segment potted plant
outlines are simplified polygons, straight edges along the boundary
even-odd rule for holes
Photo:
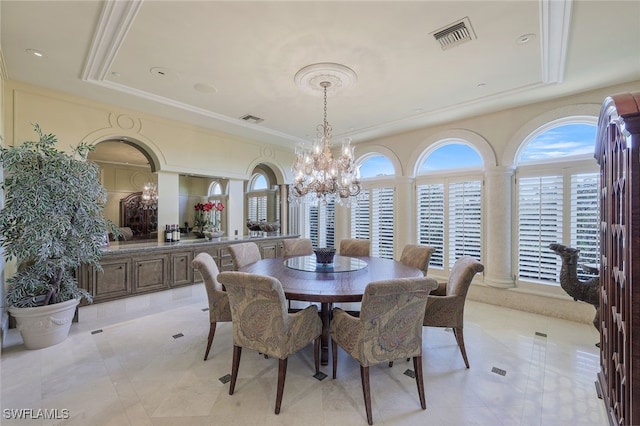
[[[59,343],[67,337],[76,307],[83,297],[90,303],[92,299],[90,294],[77,286],[76,271],[81,264],[90,264],[100,270],[101,247],[106,243],[108,231],[120,235],[114,223],[105,218],[104,211],[106,192],[100,183],[98,166],[86,159],[93,146],[83,142],[69,152],[56,149],[57,137],[52,134],[44,134],[36,123],[33,127],[40,140],[25,142],[17,146],[0,147],[0,164],[6,169],[2,186],[5,191],[5,206],[0,212],[0,238],[7,260],[16,259],[17,271],[8,281],[6,300],[27,348],[36,349]]]

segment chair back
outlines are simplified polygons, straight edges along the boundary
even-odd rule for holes
[[[261,255],[258,247],[256,243],[252,242],[248,242],[244,243],[232,244],[228,247],[234,265],[234,269],[237,270],[243,267],[261,260]]]
[[[405,265],[417,268],[422,270],[424,275],[427,276],[430,258],[435,249],[433,247],[414,244],[408,244],[404,246],[401,256],[400,261]]]
[[[340,247],[339,254],[342,256],[370,256],[370,249],[371,243],[369,239],[357,239],[344,239],[340,241]]]
[[[218,278],[219,282],[225,286],[230,302],[233,327],[233,339],[234,345],[250,348],[268,355],[279,356],[285,332],[284,325],[287,314],[287,305],[283,289],[279,280],[272,277],[248,273],[232,271],[220,272]]]
[[[231,316],[228,297],[222,286],[217,279],[219,272],[217,265],[212,257],[207,253],[201,251],[193,260],[191,264],[193,268],[198,270],[203,278],[209,304],[210,321],[230,321]]]
[[[461,296],[465,298],[473,278],[476,274],[484,270],[484,266],[475,259],[470,256],[462,256],[455,262],[450,272],[446,288],[446,296],[452,295]]]
[[[284,251],[284,256],[296,256],[313,255],[313,248],[311,239],[299,238],[294,239],[283,239]]]
[[[431,290],[437,287],[437,281],[431,278],[423,277],[416,278],[404,278],[372,282],[366,287],[362,301],[360,316],[362,324],[362,332],[360,348],[361,354],[356,359],[361,357],[360,361],[367,360],[363,365],[371,365],[403,358],[420,356],[422,352],[422,326],[428,295]]]

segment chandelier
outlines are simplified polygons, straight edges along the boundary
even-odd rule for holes
[[[354,149],[351,145],[351,138],[347,138],[343,141],[340,155],[335,159],[331,151],[332,141],[332,129],[327,120],[327,90],[331,85],[331,81],[322,81],[318,84],[324,91],[324,119],[323,124],[317,126],[317,137],[309,151],[301,143],[296,147],[294,163],[292,169],[294,176],[294,183],[290,186],[289,201],[295,204],[301,200],[305,200],[317,205],[319,201],[324,204],[333,201],[351,206],[353,200],[361,191],[359,169],[354,160]]]
[[[157,184],[149,182],[144,185],[142,195],[141,197],[143,209],[156,209],[157,207],[158,194],[157,189]]]

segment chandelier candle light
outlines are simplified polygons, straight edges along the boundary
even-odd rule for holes
[[[149,182],[144,185],[142,195],[141,195],[143,207],[145,209],[151,208],[152,209],[157,209],[158,192],[156,183]]]
[[[325,204],[330,201],[335,201],[342,205],[350,206],[353,200],[361,191],[359,169],[354,160],[354,149],[351,145],[351,138],[346,138],[343,143],[340,155],[335,159],[331,150],[332,129],[327,120],[327,89],[332,86],[332,82],[328,79],[318,82],[324,93],[324,123],[317,126],[317,137],[310,151],[301,145],[296,146],[294,163],[292,169],[294,176],[294,183],[290,189],[290,201],[296,203],[301,200],[306,200],[315,205],[319,201]],[[339,64],[327,64],[337,66]]]

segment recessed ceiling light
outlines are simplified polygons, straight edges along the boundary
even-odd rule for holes
[[[121,76],[122,75],[118,72],[114,71],[115,72],[111,72],[111,74],[112,76],[117,78]]]
[[[521,36],[516,40],[517,45],[518,44],[526,44],[536,38],[536,35],[534,34],[525,34]]]
[[[170,69],[162,67],[154,67],[150,69],[150,73],[155,76],[157,77],[164,78],[172,78],[176,79],[178,76],[176,72]]]
[[[422,108],[415,108],[414,111],[414,113],[419,114],[424,112],[424,109]]]
[[[34,49],[26,49],[26,52],[37,57],[45,57],[45,54],[42,52],[38,50]]]
[[[478,88],[485,87],[486,85],[486,83],[482,82],[480,83],[478,83],[477,86]]]

